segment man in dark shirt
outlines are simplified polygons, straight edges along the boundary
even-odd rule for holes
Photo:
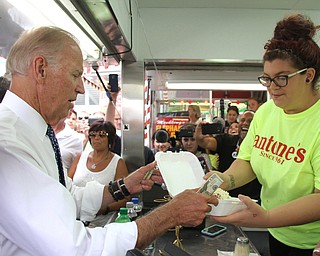
[[[206,149],[211,153],[218,153],[219,157],[219,164],[218,171],[222,172],[226,171],[235,159],[236,159],[240,145],[246,135],[255,112],[249,111],[245,111],[240,117],[238,129],[239,133],[238,135],[233,135],[226,133],[224,133],[212,136],[208,135],[202,135],[201,128],[201,124],[198,125],[195,132],[195,137],[197,141],[200,146]],[[239,188],[229,191],[229,194],[234,197],[238,197],[238,194],[243,194],[249,196],[254,199],[257,199],[260,203],[260,195],[261,185],[256,178],[255,180]]]

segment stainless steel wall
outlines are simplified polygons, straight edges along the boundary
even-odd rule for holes
[[[132,172],[144,164],[144,70],[143,63],[138,62],[130,64],[123,62],[122,65],[122,116],[123,123],[122,140],[122,153],[123,157],[126,162],[129,172]]]

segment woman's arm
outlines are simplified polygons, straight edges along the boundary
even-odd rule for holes
[[[223,174],[227,177],[227,182],[228,180],[227,187],[224,189],[229,190],[234,189],[242,186],[248,183],[256,178],[256,177],[249,162],[241,159],[236,159],[231,165]]]
[[[247,196],[239,195],[239,199],[247,205],[247,209],[241,211],[231,215],[222,217],[210,217],[218,222],[227,223],[231,223],[238,226],[251,227],[273,228],[278,227],[298,225],[309,223],[320,219],[320,213],[318,204],[320,200],[320,194],[318,189],[315,193],[311,194],[297,199],[292,201],[269,210],[269,211],[264,210],[263,208],[253,201]]]
[[[212,171],[208,173],[205,175],[205,179],[208,179],[214,172],[222,178],[224,182],[219,186],[223,189],[228,191],[242,186],[248,183],[254,179],[256,178],[256,177],[253,171],[249,162],[241,159],[236,159],[226,171],[222,173],[217,171]]]
[[[120,159],[119,159],[116,170],[116,174],[115,175],[114,180],[117,180],[124,177],[128,176],[128,170],[126,166],[125,162],[122,158]],[[126,198],[117,202],[112,203],[108,206],[108,210],[110,211],[114,211],[118,210],[122,207],[125,207],[127,202],[131,200],[131,198],[129,195],[128,197],[124,197]],[[106,185],[108,185],[107,183]]]

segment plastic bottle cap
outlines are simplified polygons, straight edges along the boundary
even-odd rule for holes
[[[128,213],[128,209],[126,208],[120,208],[120,214],[127,214]]]
[[[134,207],[134,203],[132,202],[127,202],[126,204],[126,208],[133,208]]]
[[[139,200],[139,198],[132,198],[131,201],[132,202],[135,204],[138,204]]]

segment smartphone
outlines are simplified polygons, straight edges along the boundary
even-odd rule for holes
[[[201,165],[201,167],[202,167],[205,174],[209,172],[210,170],[208,166],[204,157],[202,156],[197,156],[198,159]]]
[[[226,227],[218,224],[213,224],[215,225],[212,225],[201,230],[201,233],[208,236],[213,237],[218,235],[226,231],[227,229]]]
[[[218,123],[204,123],[206,124],[202,124],[202,134],[206,135],[207,134],[218,134],[223,133],[223,129],[222,124]]]
[[[175,135],[177,139],[181,139],[183,137],[193,137],[194,133],[194,131],[193,130],[183,129],[179,131],[177,131],[176,130]]]
[[[118,74],[109,74],[109,84],[111,88],[111,92],[118,92]]]
[[[88,119],[88,123],[90,127],[92,123],[98,120],[102,120],[104,118],[95,118],[91,117]]]

